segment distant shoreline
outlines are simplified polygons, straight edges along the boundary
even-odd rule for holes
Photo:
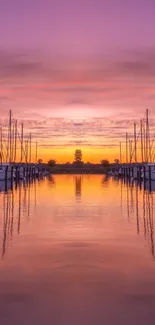
[[[108,171],[111,169],[108,167],[96,166],[96,165],[88,167],[84,166],[78,167],[71,166],[67,166],[67,167],[63,165],[59,166],[56,165],[56,166],[50,168],[50,173],[53,174],[108,174]]]

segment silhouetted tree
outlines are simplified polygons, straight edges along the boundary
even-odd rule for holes
[[[70,162],[66,162],[65,164],[64,162],[64,165],[69,166],[72,164]]]
[[[56,164],[56,160],[51,159],[51,160],[48,161],[48,165],[51,167],[54,167]]]
[[[43,159],[38,159],[37,163],[40,164],[44,163],[43,162]]]
[[[119,159],[114,159],[114,163],[117,164],[121,163],[120,162]]]
[[[105,160],[101,160],[101,165],[104,167],[108,167],[110,163],[109,162],[108,160],[104,159]]]
[[[75,152],[75,162],[77,163],[81,163],[82,161],[82,153],[81,149],[76,149]]]

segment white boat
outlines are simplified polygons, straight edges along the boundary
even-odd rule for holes
[[[142,169],[137,166],[134,166],[133,169],[133,178],[136,179],[142,179],[143,177],[143,173]]]
[[[153,163],[147,163],[149,164],[145,164],[144,168],[145,166],[145,179],[148,180],[149,180],[149,169],[150,171],[151,180],[155,181],[155,164]],[[143,168],[142,177],[143,179],[144,177],[144,170]]]
[[[23,179],[24,177],[24,167],[22,165],[19,169],[19,179]]]
[[[8,162],[8,164],[6,163],[4,163],[0,165],[0,181],[9,180],[11,179],[11,166]],[[6,171],[7,169],[7,173]]]
[[[138,179],[138,170],[137,166],[133,166],[133,179]]]
[[[24,175],[24,167],[22,166],[18,167],[17,169],[15,168],[13,173],[14,179],[24,179],[25,178]]]
[[[122,176],[122,170],[123,169],[119,168],[118,173],[119,176]]]

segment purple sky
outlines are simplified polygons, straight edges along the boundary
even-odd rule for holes
[[[101,55],[112,56],[112,51],[127,50],[132,51],[148,49],[154,47],[154,30],[155,24],[154,19],[155,9],[155,5],[154,1],[139,1],[95,0],[64,1],[30,0],[25,1],[19,0],[6,0],[1,2],[0,18],[1,40],[1,46],[10,50],[30,52],[38,51],[47,56],[58,54],[62,56],[67,55],[72,58],[82,56],[88,56]]]
[[[46,117],[56,135],[55,121],[59,118],[59,130],[63,130],[67,122],[67,134],[65,140],[66,145],[76,145],[80,133],[79,126],[73,127],[79,117],[84,126],[85,120],[89,121],[89,130],[93,130],[91,135],[86,132],[82,135],[81,145],[104,144],[104,139],[109,135],[109,142],[114,143],[110,134],[114,132],[117,138],[121,138],[125,131],[123,127],[124,120],[128,121],[132,119],[138,119],[144,115],[145,108],[149,108],[151,113],[155,118],[154,108],[155,104],[155,40],[154,36],[155,24],[155,1],[149,1],[85,0],[74,1],[20,0],[5,0],[0,3],[0,84],[1,116],[6,116],[7,111],[11,108],[16,116],[27,120],[26,124],[37,123],[45,119],[44,128],[48,127]],[[96,118],[103,118],[102,127],[105,127],[104,122],[106,117],[106,126],[104,135],[98,140],[99,126],[94,122]],[[110,127],[114,122],[122,127],[122,135]],[[47,136],[47,145],[54,134],[49,132]],[[63,144],[63,139],[60,134],[58,142]],[[60,124],[60,118],[65,120]],[[68,142],[70,136],[72,143]]]

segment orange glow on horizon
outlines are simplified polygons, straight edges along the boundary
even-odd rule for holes
[[[63,163],[68,162],[72,163],[74,160],[74,154],[76,149],[81,149],[82,151],[83,156],[83,160],[86,164],[88,162],[95,163],[99,163],[103,159],[107,159],[111,162],[113,162],[117,157],[119,160],[119,155],[118,148],[112,149],[107,148],[103,148],[103,151],[101,148],[83,147],[77,146],[79,147],[72,148],[61,148],[63,149],[58,148],[50,149],[52,150],[47,149],[43,149],[39,150],[39,154],[38,158],[42,158],[44,162],[48,162],[49,159],[54,159],[59,163]]]

